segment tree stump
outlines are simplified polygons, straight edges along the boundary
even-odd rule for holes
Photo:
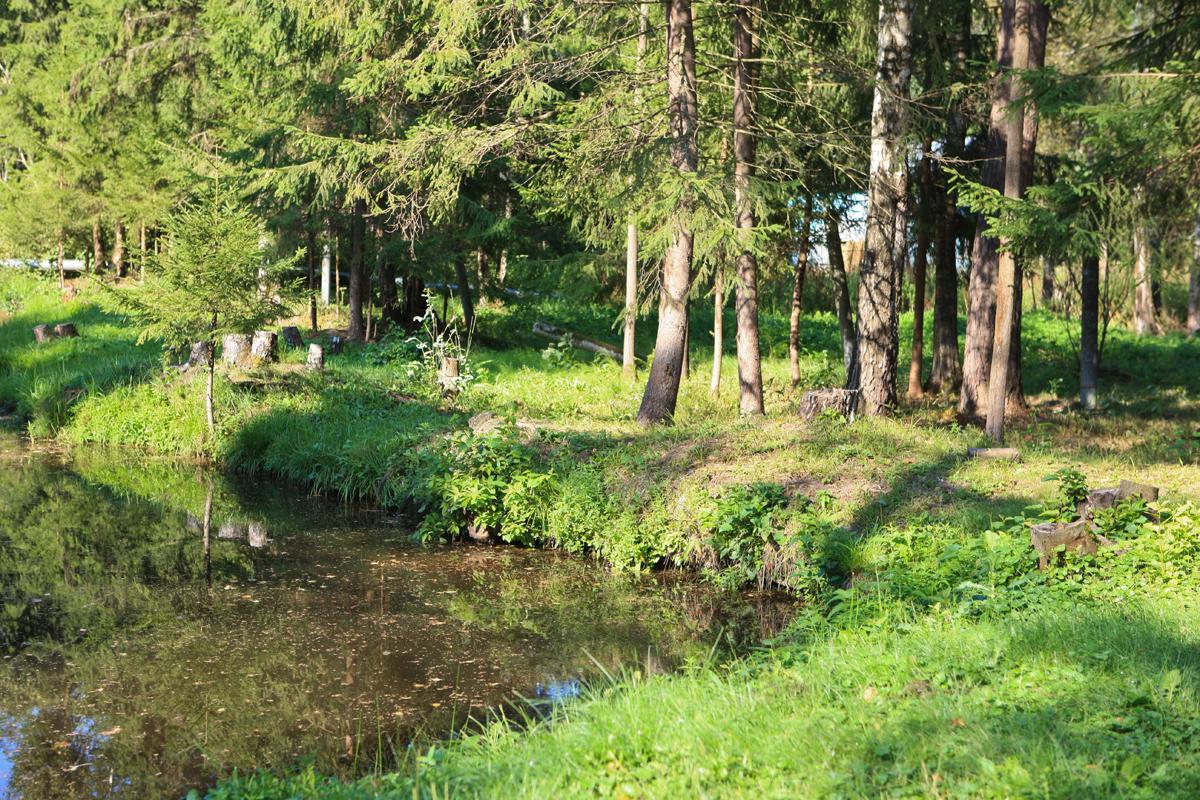
[[[306,369],[313,371],[322,371],[324,367],[324,356],[323,349],[320,344],[313,343],[309,345],[306,363]]]
[[[1049,566],[1051,558],[1055,556],[1059,547],[1092,555],[1096,553],[1101,543],[1100,538],[1092,530],[1091,522],[1088,518],[1069,523],[1041,523],[1031,527],[1031,542],[1034,548],[1039,554],[1039,567],[1044,570]]]
[[[857,406],[860,392],[856,390],[833,388],[823,388],[807,392],[802,399],[800,413],[805,419],[813,419],[827,409],[832,409],[848,420],[853,420]]]
[[[217,536],[218,539],[225,540],[238,540],[246,537],[247,525],[234,521],[227,521],[219,526]]]
[[[329,348],[330,355],[336,355],[342,352],[344,341],[343,337],[337,335],[333,335],[330,337]]]
[[[251,359],[254,364],[272,363],[278,360],[277,351],[277,345],[278,335],[271,331],[257,331],[253,334],[251,346]]]
[[[265,524],[253,521],[248,524],[247,531],[247,540],[250,547],[255,548],[261,548],[265,546],[267,541],[267,530]]]
[[[183,367],[184,370],[190,369],[197,366],[206,366],[210,363],[213,356],[211,343],[205,341],[193,343],[187,362]]]
[[[61,338],[75,338],[79,336],[79,334],[75,325],[71,323],[62,323],[55,325],[53,331],[55,336]]]
[[[244,366],[249,362],[252,338],[247,334],[230,334],[223,337],[222,348],[222,358],[225,363],[232,365]]]
[[[437,381],[441,389],[443,395],[448,397],[457,394],[458,388],[458,380],[460,376],[460,370],[459,359],[451,357],[444,357],[439,366]]]
[[[37,343],[46,343],[54,338],[54,334],[52,328],[46,324],[41,324],[33,327],[33,334]]]
[[[297,326],[286,326],[282,328],[282,333],[285,344],[289,347],[299,349],[304,347],[304,341]]]

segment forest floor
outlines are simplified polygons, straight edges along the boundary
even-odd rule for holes
[[[1013,422],[1008,442],[1023,454],[1018,462],[967,460],[966,449],[984,443],[981,431],[956,425],[950,399],[921,400],[887,420],[798,419],[795,410],[803,390],[840,381],[836,323],[826,315],[804,317],[801,386],[787,386],[786,319],[768,315],[763,322],[768,418],[738,421],[734,359],[726,357],[721,399],[709,398],[709,354],[698,342],[674,426],[644,431],[633,420],[642,387],[621,381],[619,368],[552,347],[528,332],[535,318],[613,341],[612,310],[559,302],[483,307],[472,361],[475,378],[453,402],[438,397],[410,345],[398,338],[330,358],[323,376],[278,367],[231,375],[218,384],[218,436],[206,437],[199,381],[161,368],[158,348],[142,346],[102,293],[87,289],[65,305],[44,281],[6,275],[0,288],[0,400],[37,435],[71,446],[102,444],[219,461],[229,467],[421,513],[424,536],[443,536],[483,517],[504,540],[590,552],[616,568],[639,569],[667,562],[687,563],[728,586],[768,579],[785,584],[807,600],[799,620],[761,651],[733,664],[701,664],[669,677],[627,674],[517,732],[501,720],[475,736],[413,755],[400,771],[343,785],[309,773],[234,779],[213,790],[212,797],[440,797],[921,796],[944,797],[1196,796],[1200,790],[1200,509],[1200,344],[1175,335],[1142,340],[1113,328],[1105,348],[1101,412],[1086,417],[1071,409],[1076,387],[1071,325],[1046,313],[1026,314],[1024,353],[1031,415]],[[1156,514],[1131,506],[1104,522],[1121,547],[1040,571],[1028,540],[1030,522],[1064,516],[1073,477],[1095,488],[1130,478],[1163,488]],[[468,417],[483,410],[536,426],[534,437],[509,424],[489,438],[463,434]],[[35,346],[33,324],[75,321],[82,336]],[[654,326],[644,321],[638,343],[648,350]],[[301,362],[304,354],[284,351],[285,365]],[[692,322],[698,332],[712,322],[700,313]]]

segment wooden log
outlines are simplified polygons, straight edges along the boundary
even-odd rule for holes
[[[624,358],[621,350],[615,346],[602,341],[583,336],[538,320],[533,326],[534,333],[556,341],[563,341],[573,347],[608,357],[619,362]]]
[[[306,369],[313,371],[322,371],[324,367],[324,356],[323,349],[320,344],[313,343],[309,345],[306,361]]]
[[[806,392],[801,402],[800,413],[805,419],[813,419],[826,410],[832,409],[848,420],[853,420],[857,408],[860,391],[836,388],[823,388]]]
[[[62,323],[55,325],[53,331],[55,336],[61,338],[75,338],[79,336],[78,330],[74,324],[70,323]]]
[[[299,349],[304,347],[304,341],[300,332],[296,326],[286,326],[282,328],[282,333],[285,344],[289,347]]]
[[[997,459],[1018,460],[1020,456],[1019,450],[1012,448],[985,448],[969,448],[967,454],[969,458],[984,459]]]
[[[54,334],[52,328],[46,324],[41,324],[33,327],[33,334],[37,343],[46,343],[54,338]]]
[[[249,363],[250,353],[252,340],[250,334],[230,334],[223,337],[222,346],[222,358],[225,363],[232,365],[245,365]]]
[[[255,331],[251,345],[251,360],[255,363],[272,363],[278,360],[277,351],[277,334],[271,331]]]

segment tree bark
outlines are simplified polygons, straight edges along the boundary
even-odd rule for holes
[[[855,351],[855,326],[851,309],[851,300],[841,243],[838,214],[833,208],[828,207],[825,214],[826,244],[831,277],[835,290],[836,310],[842,344],[843,360],[848,382]]]
[[[139,253],[138,260],[139,280],[144,280],[145,269],[147,249],[147,228],[145,223],[139,223]]]
[[[475,323],[475,316],[473,300],[464,257],[460,254],[455,260],[456,279],[459,285],[460,298],[463,314],[464,326],[468,332],[473,331]]]
[[[806,198],[797,245],[797,260],[794,268],[793,285],[789,323],[789,359],[791,386],[795,387],[800,383],[799,348],[800,320],[802,309],[804,288],[811,246],[811,228],[813,199],[810,193]]]
[[[94,274],[99,275],[103,273],[105,260],[103,237],[103,230],[99,218],[93,222],[92,233],[93,257],[93,268]]]
[[[1193,233],[1193,262],[1190,272],[1190,280],[1188,300],[1187,327],[1189,335],[1193,337],[1200,336],[1200,219],[1198,219]]]
[[[124,242],[125,228],[124,224],[118,221],[114,227],[114,240],[112,254],[113,264],[115,273],[118,278],[124,278],[126,273],[125,266],[125,246]]]
[[[723,349],[723,332],[724,280],[723,271],[719,267],[715,270],[713,291],[714,299],[713,341],[713,350],[712,373],[710,384],[710,398],[715,399],[719,398]]]
[[[365,266],[364,267],[366,201],[358,198],[354,203],[352,209],[348,299],[349,315],[347,338],[352,341],[363,341],[365,337],[365,322],[363,308],[367,292]]]
[[[859,389],[862,408],[867,415],[887,414],[897,403],[897,368],[898,338],[896,329],[898,272],[896,237],[904,234],[903,210],[907,179],[904,141],[912,52],[912,17],[910,0],[880,0],[875,86],[872,119],[870,174],[868,188],[867,228],[864,255],[860,268],[856,357],[850,387]]]
[[[1083,259],[1081,279],[1081,294],[1080,385],[1080,401],[1084,411],[1093,411],[1098,407],[1097,386],[1099,361],[1098,344],[1099,310],[1099,256],[1088,256]]]
[[[1043,307],[1047,310],[1053,310],[1055,306],[1055,262],[1048,258],[1043,261],[1041,291],[1041,296]]]
[[[321,261],[321,301],[323,305],[327,306],[332,303],[333,283],[334,278],[333,273],[332,256],[329,241],[332,237],[331,231],[326,230],[326,240],[323,245]]]
[[[924,394],[921,379],[924,354],[924,329],[927,271],[929,242],[930,210],[935,201],[929,153],[930,142],[926,141],[924,154],[918,168],[921,191],[916,224],[916,250],[913,263],[913,328],[907,392],[909,399],[919,399]]]
[[[733,88],[735,227],[743,242],[742,251],[737,255],[735,301],[737,328],[737,353],[739,380],[739,410],[742,415],[756,416],[764,413],[759,326],[759,306],[757,280],[757,258],[748,243],[755,220],[749,185],[756,169],[755,98],[756,69],[753,63],[757,55],[754,31],[755,17],[754,0],[736,0],[733,22],[734,75]]]
[[[636,222],[629,222],[627,228],[626,274],[624,334],[623,347],[623,376],[626,381],[636,380],[636,364],[635,341],[637,306],[638,266],[638,243]]]
[[[987,434],[998,443],[1003,441],[1005,416],[1016,304],[1019,303],[1020,280],[1014,255],[1009,248],[1010,242],[1002,238],[996,289],[995,313],[992,354],[988,387],[988,411],[986,425]],[[1014,113],[1011,107],[1006,115],[1006,141],[1004,183],[1004,196],[1017,200],[1022,195],[1023,116]],[[1030,18],[1030,0],[1016,0],[1013,19],[1011,70],[1023,70],[1028,66]],[[1016,99],[1015,75],[1009,75],[1009,102]]]
[[[691,197],[685,194],[680,200],[673,226],[673,236],[664,258],[661,308],[653,361],[638,416],[639,423],[646,425],[668,421],[673,415],[676,407],[686,336],[687,321],[685,304],[690,286],[693,245],[693,235],[688,222],[692,204]],[[691,0],[667,0],[667,87],[671,166],[681,173],[695,173],[698,162],[696,132],[697,116],[696,77]]]
[[[1138,336],[1153,335],[1161,335],[1162,331],[1155,314],[1152,292],[1151,276],[1152,248],[1149,231],[1144,225],[1139,225],[1134,228],[1133,240],[1134,260],[1134,315],[1135,331]]]
[[[987,234],[986,222],[980,214],[977,221],[968,291],[968,316],[962,368],[962,378],[958,412],[965,419],[978,420],[982,415],[987,401],[995,318],[995,301],[998,266],[998,241]],[[1009,81],[1012,56],[1015,0],[1002,0],[1000,25],[997,34],[996,71],[992,79],[992,93],[986,154],[981,177],[982,185],[1001,191],[1004,186],[1007,114],[1010,92]]]

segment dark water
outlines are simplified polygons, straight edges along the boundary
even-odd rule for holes
[[[787,619],[788,604],[766,595],[727,595],[678,573],[618,577],[585,560],[554,553],[503,547],[412,545],[399,521],[288,491],[234,483],[198,468],[142,462],[134,455],[76,455],[69,461],[31,453],[0,439],[0,798],[169,797],[207,786],[234,769],[286,769],[309,757],[324,771],[347,776],[387,768],[414,738],[445,735],[497,707],[527,708],[573,696],[584,680],[618,669],[667,670],[711,652],[745,646],[775,632]],[[206,543],[202,521],[207,507],[211,519]]]

